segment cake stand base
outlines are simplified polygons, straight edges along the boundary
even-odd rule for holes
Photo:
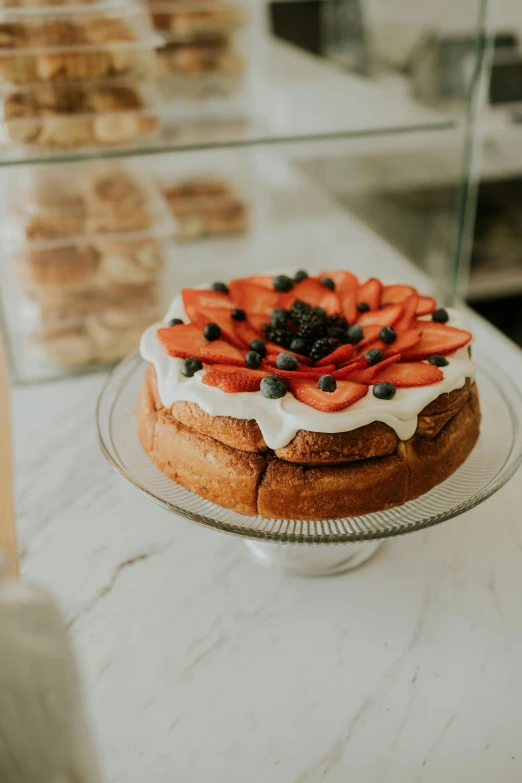
[[[381,545],[382,541],[377,540],[327,546],[315,545],[273,543],[246,539],[245,543],[254,559],[263,566],[302,576],[313,577],[321,577],[337,575],[351,570],[361,565],[371,558]]]

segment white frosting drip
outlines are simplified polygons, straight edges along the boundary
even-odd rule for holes
[[[195,402],[206,412],[215,416],[225,416],[256,421],[269,448],[273,450],[285,447],[300,430],[327,433],[350,431],[376,421],[388,424],[402,440],[408,440],[416,431],[418,413],[440,395],[462,387],[467,377],[473,380],[475,373],[467,345],[448,358],[449,366],[441,368],[444,378],[441,382],[426,387],[398,389],[392,400],[380,400],[373,396],[371,386],[366,396],[343,411],[328,413],[318,411],[296,400],[291,393],[277,400],[267,399],[259,391],[230,394],[202,383],[204,369],[190,378],[184,377],[180,371],[182,360],[170,357],[157,336],[157,329],[173,318],[186,319],[181,297],[177,297],[171,305],[163,323],[150,326],[141,337],[140,351],[143,359],[153,364],[157,373],[158,390],[162,404],[169,409],[175,401]],[[450,316],[449,325],[466,329],[465,317],[459,312],[447,309]]]

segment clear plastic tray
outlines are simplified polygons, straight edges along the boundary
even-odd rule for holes
[[[88,83],[35,85],[12,88],[5,94],[1,104],[3,122],[0,126],[0,141],[6,144],[20,144],[45,148],[66,149],[119,146],[142,140],[155,138],[160,126],[160,100],[155,83],[126,84],[115,82]]]
[[[231,34],[245,26],[247,18],[246,10],[243,4],[224,0],[196,0],[192,2],[185,0],[167,0],[163,2],[155,0],[149,0],[147,5],[150,11],[153,25],[168,40],[173,41],[196,40]]]
[[[129,4],[114,10],[98,10],[94,7],[85,6],[57,9],[52,13],[39,11],[29,15],[25,10],[13,9],[0,11],[0,79],[17,84],[29,84],[37,82],[79,81],[129,77],[143,79],[153,75],[155,67],[153,49],[160,41],[153,31],[147,14],[140,6]]]
[[[59,167],[52,165],[37,166],[13,171],[4,194],[3,213],[5,217],[0,235],[2,246],[7,252],[32,251],[48,252],[74,246],[96,245],[110,240],[114,242],[170,237],[174,230],[174,222],[155,182],[147,173],[145,168],[137,164],[90,161]]]

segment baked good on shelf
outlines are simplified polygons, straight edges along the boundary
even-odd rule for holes
[[[156,130],[158,117],[148,112],[140,92],[136,87],[124,85],[87,85],[45,85],[13,91],[4,99],[3,108],[8,134],[13,141],[47,147],[75,148],[96,145],[115,145],[128,143]]]
[[[149,0],[153,24],[157,29],[169,32],[181,38],[193,38],[212,36],[225,33],[230,33],[244,25],[245,19],[244,9],[238,4],[226,2],[212,2],[191,8],[184,2],[159,2],[155,0]]]
[[[249,212],[247,204],[231,185],[224,180],[206,177],[191,177],[163,187],[163,192],[173,215],[176,219],[176,236],[180,239],[192,239],[207,235],[225,235],[241,233],[249,228]]]
[[[245,514],[279,518],[314,520],[367,514],[400,505],[423,494],[449,477],[466,460],[479,435],[480,413],[469,344],[473,336],[464,328],[461,314],[437,307],[434,300],[405,285],[384,285],[374,277],[362,283],[350,272],[334,271],[311,277],[299,271],[294,278],[262,275],[200,289],[185,289],[172,305],[163,324],[150,326],[141,339],[141,354],[148,364],[136,411],[140,442],[152,461],[171,479],[210,501]]]
[[[244,60],[227,38],[217,38],[217,39],[186,42],[169,42],[157,50],[158,58],[158,76],[174,74],[182,75],[227,74],[238,74],[244,71]]]

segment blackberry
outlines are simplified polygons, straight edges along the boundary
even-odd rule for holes
[[[338,339],[342,344],[346,344],[348,341],[347,334],[346,330],[339,328],[329,328],[327,332],[327,337]]]
[[[289,348],[294,336],[291,332],[285,329],[276,328],[269,324],[264,325],[262,330],[263,336],[268,342],[272,342],[282,346],[282,347]]]
[[[314,313],[318,315],[323,318],[327,317],[326,316],[326,310],[321,306],[317,306],[313,308]]]
[[[326,335],[327,328],[325,319],[324,319],[313,313],[301,318],[298,326],[297,337],[306,338],[308,337],[318,339]]]
[[[310,358],[312,358],[314,362],[318,361],[334,351],[337,348],[341,345],[340,341],[334,338],[324,337],[315,342],[310,352]]]
[[[287,311],[283,308],[276,308],[271,315],[271,325],[275,328],[281,329],[285,329],[288,316]]]
[[[331,328],[340,329],[345,331],[348,327],[348,323],[346,318],[340,314],[333,314],[328,317],[328,325],[329,329]]]
[[[312,312],[312,307],[308,303],[297,300],[292,304],[289,313],[290,318],[296,323],[300,323],[301,319]]]

